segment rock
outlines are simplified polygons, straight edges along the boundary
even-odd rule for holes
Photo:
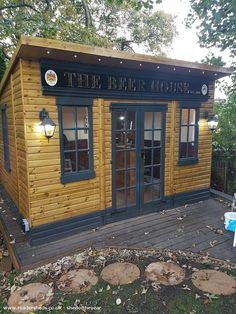
[[[33,312],[37,309],[38,309],[44,305],[50,303],[53,297],[53,289],[49,286],[45,284],[39,283],[32,283],[22,287],[18,290],[14,291],[10,296],[8,300],[8,306],[14,314],[15,313],[28,313]]]
[[[194,286],[203,291],[206,292],[218,295],[230,295],[236,292],[236,282],[233,278],[226,274],[222,272],[214,270],[210,270],[206,269],[207,270],[200,270],[192,274],[192,282]]]
[[[135,265],[131,263],[123,262],[125,263],[117,262],[107,266],[102,270],[101,275],[102,279],[107,282],[113,285],[122,285],[129,284],[133,282],[140,277],[140,272],[139,268]]]
[[[156,262],[148,265],[145,271],[145,276],[147,280],[168,286],[169,285],[175,285],[179,284],[184,280],[185,276],[185,272],[182,268],[177,265],[173,263],[161,262]]]
[[[90,290],[93,285],[96,285],[98,279],[93,271],[86,269],[80,269],[76,270],[72,270],[61,276],[57,283],[58,288],[62,291],[68,293],[72,292],[73,293],[83,293]]]

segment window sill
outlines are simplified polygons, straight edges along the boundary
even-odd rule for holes
[[[190,159],[187,159],[179,160],[178,163],[179,166],[190,165],[198,163],[198,158],[194,158]]]
[[[85,172],[75,173],[70,173],[65,175],[65,174],[61,176],[61,183],[65,184],[66,183],[74,182],[78,181],[87,180],[95,178],[95,172],[93,171],[83,171]]]

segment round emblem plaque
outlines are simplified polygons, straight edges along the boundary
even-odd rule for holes
[[[206,96],[205,95],[207,94],[208,90],[208,88],[206,84],[203,84],[201,89],[202,95]]]
[[[47,70],[45,74],[45,79],[46,83],[50,86],[55,86],[57,84],[58,78],[56,72],[52,70]]]

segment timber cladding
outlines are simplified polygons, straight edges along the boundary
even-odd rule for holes
[[[42,92],[39,62],[34,61],[20,60],[17,65],[9,83],[5,86],[1,102],[6,103],[9,108],[8,117],[10,145],[11,172],[7,173],[1,166],[1,181],[16,204],[19,208],[21,213],[29,219],[31,226],[37,226],[48,223],[102,210],[112,207],[112,203],[111,126],[111,117],[110,106],[111,102],[127,102],[135,104],[139,100],[115,100],[95,98],[93,102],[93,138],[95,178],[77,182],[62,184],[60,178],[61,167],[60,162],[60,153],[58,119],[58,115],[55,96],[43,96]],[[201,105],[200,115],[198,161],[195,165],[178,166],[180,105],[178,101],[159,101],[156,103],[166,103],[168,107],[166,114],[165,137],[164,186],[164,196],[171,196],[178,193],[209,188],[210,184],[211,154],[211,134],[207,127],[207,122],[203,119],[205,110],[212,111],[213,101],[214,83],[209,84],[209,100]],[[57,126],[54,137],[48,142],[39,129],[39,111],[44,107],[50,113],[50,117],[56,122]],[[146,101],[147,106],[150,101]]]
[[[126,216],[122,207],[114,209],[116,187],[112,186],[112,177],[116,170],[112,159],[115,155],[112,139],[116,131],[112,125],[112,119],[119,111],[123,111],[122,105],[132,108],[140,125],[138,134],[139,140],[135,148],[136,165],[142,166],[142,150],[160,148],[160,158],[153,167],[160,163],[160,174],[155,174],[159,183],[152,178],[152,205],[143,209],[143,213],[165,208],[206,197],[210,186],[212,135],[208,128],[205,113],[213,114],[214,90],[214,79],[233,73],[230,69],[218,68],[181,61],[116,52],[110,50],[84,46],[39,38],[22,39],[0,85],[0,108],[6,108],[10,163],[10,170],[5,167],[4,140],[6,133],[3,125],[4,119],[0,118],[0,178],[2,184],[16,205],[23,217],[27,218],[35,233],[40,233],[48,228],[47,224],[54,224],[55,235],[60,228],[63,232],[64,219],[68,221],[67,232],[72,225],[84,228],[86,219],[88,224],[115,220],[114,210],[118,217]],[[79,99],[81,107],[85,101],[90,109],[92,101],[93,159],[95,176],[89,176],[75,182],[63,183],[61,172],[61,152],[60,137],[59,118],[61,113],[57,106],[63,107],[67,97]],[[194,130],[199,130],[197,140],[187,140],[187,144],[198,145],[198,153],[191,165],[180,159],[179,143],[181,136],[181,111],[183,107],[194,108],[199,123]],[[160,127],[160,139],[154,141],[154,137],[141,147],[141,133],[147,131],[142,124],[142,115],[146,108],[158,112],[161,121],[165,124]],[[49,112],[50,118],[57,124],[54,136],[48,141],[40,127],[39,113],[44,108]],[[152,175],[136,170],[136,174],[136,202],[139,198],[139,213],[141,209],[144,186],[150,183],[149,179]],[[58,79],[54,85],[47,84],[46,71],[53,72]],[[127,207],[127,215],[138,215],[136,208]],[[73,62],[74,52],[80,54],[79,62]],[[133,131],[130,122],[129,131],[119,128],[120,134]],[[160,197],[153,198],[157,190],[158,185]],[[133,144],[131,137],[124,145]],[[84,122],[84,135],[87,129]],[[47,48],[53,53],[47,54]],[[63,104],[57,103],[60,98]]]

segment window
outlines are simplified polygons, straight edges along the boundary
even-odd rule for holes
[[[93,178],[95,176],[93,168],[92,130],[92,102],[87,99],[69,98],[65,99],[59,98],[57,102],[59,111],[60,134],[61,150],[61,181],[64,183]]]
[[[180,127],[179,150],[179,164],[190,164],[198,162],[198,131],[199,109],[199,105],[195,104],[195,106],[185,105],[181,104],[180,117]]]
[[[10,171],[10,164],[9,149],[8,132],[7,122],[6,105],[2,105],[0,106],[2,118],[2,132],[3,146],[4,164],[4,168],[8,171]]]

